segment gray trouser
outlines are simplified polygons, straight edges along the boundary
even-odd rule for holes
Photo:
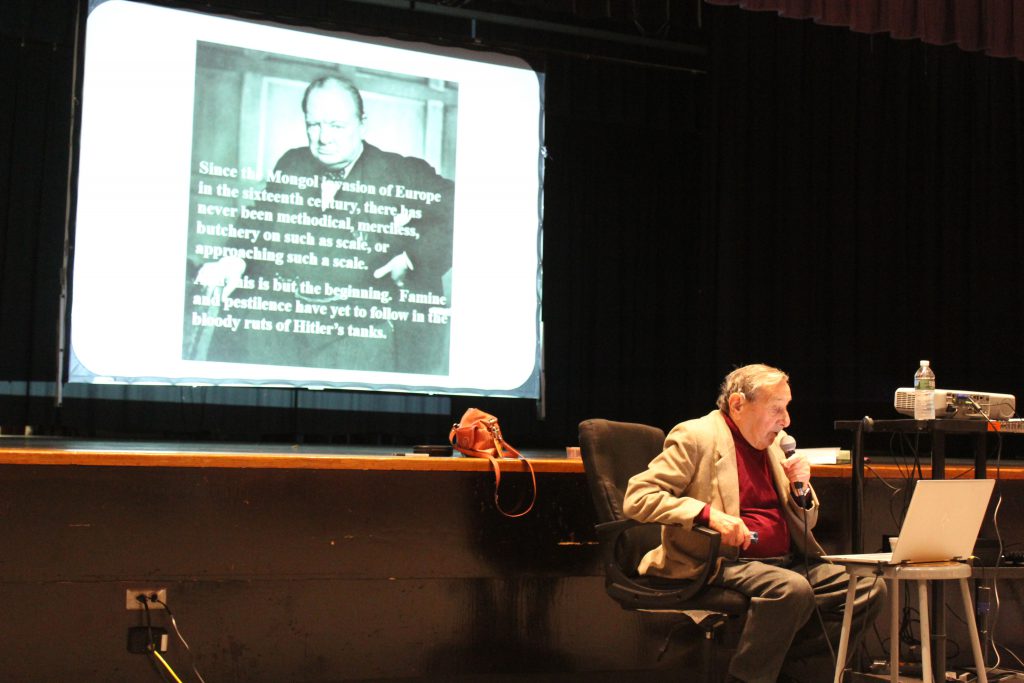
[[[750,597],[750,605],[738,647],[731,660],[728,673],[748,683],[774,683],[785,665],[787,671],[799,660],[826,659],[838,643],[849,577],[842,566],[810,560],[805,571],[803,560],[791,561],[787,558],[777,562],[748,560],[726,563],[715,583],[739,591]],[[854,651],[865,631],[881,611],[885,588],[883,580],[862,579],[857,588],[850,650]],[[832,668],[812,674],[807,683],[832,680]],[[815,615],[816,605],[821,615],[821,620]]]

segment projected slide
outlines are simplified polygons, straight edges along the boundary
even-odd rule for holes
[[[72,290],[70,381],[337,387],[535,397],[539,393],[541,80],[526,64],[505,57],[340,37],[113,0],[96,7],[88,18]]]
[[[261,108],[273,97],[284,101],[266,104],[268,128],[280,125],[275,109],[282,109],[285,121],[303,115],[304,136],[281,136],[307,142],[284,151],[276,161],[253,159],[251,165],[225,165],[218,152],[219,128],[204,124],[203,112],[233,108],[243,115],[236,90],[218,87],[218,71],[247,72],[249,65],[271,56],[201,42],[198,47],[192,162],[184,350],[185,359],[446,375],[449,364],[449,304],[455,186],[423,159],[384,150],[365,139],[367,121],[381,117],[387,122],[380,144],[408,147],[401,138],[413,134],[416,150],[428,141],[443,149],[444,139],[456,140],[457,89],[453,84],[360,71],[359,77],[317,76],[303,92],[261,93],[255,97]],[[380,115],[366,111],[358,83],[387,84],[402,97],[395,103],[379,98]],[[257,122],[240,129],[240,146],[258,150],[261,126]],[[426,101],[439,109],[437,121],[422,120],[417,109]]]

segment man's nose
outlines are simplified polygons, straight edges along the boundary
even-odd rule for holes
[[[782,416],[781,423],[783,428],[787,428],[791,423],[790,414],[789,416],[788,410],[784,410]]]

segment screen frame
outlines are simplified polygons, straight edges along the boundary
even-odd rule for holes
[[[528,66],[538,82],[537,131],[539,138],[536,162],[537,184],[536,228],[533,247],[536,257],[532,281],[535,292],[535,311],[532,322],[535,336],[533,370],[525,381],[515,386],[481,389],[470,386],[423,382],[413,385],[397,382],[347,380],[326,382],[309,378],[292,378],[269,375],[255,380],[240,378],[221,379],[211,383],[206,377],[196,376],[113,375],[98,377],[96,384],[110,384],[248,387],[274,388],[349,389],[403,393],[420,393],[434,395],[469,395],[541,399],[543,391],[543,325],[542,272],[544,147],[543,71]],[[174,6],[172,11],[265,27],[360,42],[372,40],[363,36],[313,27],[279,23],[265,19],[253,20]],[[72,277],[67,278],[71,304],[64,315],[69,324],[75,311],[75,267],[77,260],[80,197],[81,145],[76,150],[76,168],[72,193],[76,208],[71,211],[73,218],[75,258],[65,265]],[[492,59],[502,62],[508,61],[510,56],[497,53],[436,46],[424,43],[373,37],[372,42],[409,49],[411,45],[425,53],[466,54],[476,59]],[[82,382],[82,367],[72,343],[76,330],[75,325],[67,324],[66,346],[61,349],[69,383]],[[166,8],[157,3],[147,3],[124,0],[106,0],[91,3],[90,14],[98,8],[115,4]],[[85,112],[78,119],[75,137],[81,142],[81,126]],[[83,97],[83,110],[89,106],[88,98]],[[89,85],[82,83],[78,86],[87,91]],[[487,355],[487,348],[480,348],[481,353]],[[88,31],[88,17],[84,23]],[[526,60],[516,59],[526,65]]]

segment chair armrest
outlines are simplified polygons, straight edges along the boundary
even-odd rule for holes
[[[606,579],[606,588],[609,594],[624,606],[656,608],[669,608],[675,603],[683,603],[691,600],[704,590],[715,566],[721,541],[719,532],[703,527],[694,526],[692,532],[701,536],[707,541],[707,552],[702,561],[702,571],[690,580],[679,581],[680,587],[658,588],[641,584],[626,574],[617,557],[617,549],[621,536],[630,529],[647,524],[629,518],[596,524],[595,528],[600,544]]]

